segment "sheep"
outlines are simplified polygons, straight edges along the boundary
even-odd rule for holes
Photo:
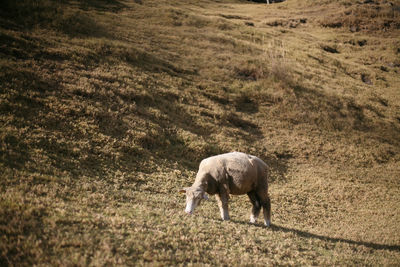
[[[239,152],[231,152],[210,157],[201,161],[195,180],[191,187],[185,188],[179,191],[186,194],[186,207],[185,212],[189,214],[193,213],[195,208],[199,205],[202,199],[208,199],[207,194],[213,195],[215,194],[220,211],[222,220],[229,220],[228,204],[229,194],[236,195],[247,194],[252,204],[252,210],[250,218],[250,223],[255,223],[262,207],[264,216],[264,222],[265,226],[269,227],[271,223],[271,207],[270,198],[268,192],[268,181],[267,183],[268,169],[267,164],[257,157]]]

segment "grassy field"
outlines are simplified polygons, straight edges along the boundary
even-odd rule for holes
[[[5,0],[0,10],[0,266],[31,266],[232,265],[400,265],[400,1],[290,0],[269,5],[237,0],[137,0],[133,1],[101,0],[54,1],[46,0]],[[232,196],[230,203],[231,222],[221,222],[215,197],[201,205],[193,216],[184,215],[185,198],[177,191],[193,182],[199,162],[205,157],[230,151],[242,151],[258,156],[270,165],[270,192],[272,203],[272,228],[263,228],[261,219],[256,225],[248,224],[251,206],[246,196]]]

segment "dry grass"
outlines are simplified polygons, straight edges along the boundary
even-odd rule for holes
[[[373,32],[385,32],[394,29],[400,29],[399,19],[400,17],[400,6],[398,2],[373,1],[359,2],[353,3],[349,1],[342,1],[342,7],[340,11],[336,10],[335,13],[322,19],[321,24],[322,26],[335,28],[346,27],[352,32],[364,31]]]
[[[400,167],[399,30],[399,1],[357,4],[350,1],[288,1],[270,5],[258,4],[245,1],[133,1],[99,0],[68,2],[25,0],[5,2],[0,9],[0,169],[0,265],[90,265],[94,266],[127,265],[398,265],[400,261]],[[245,196],[231,197],[231,222],[220,222],[215,198],[201,205],[195,216],[184,216],[184,200],[177,190],[192,183],[199,162],[204,157],[233,150],[251,153],[263,158],[271,167],[270,187],[274,225],[269,229],[247,223],[251,206]]]

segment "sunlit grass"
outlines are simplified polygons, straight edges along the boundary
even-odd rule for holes
[[[399,164],[400,146],[399,80],[398,1],[393,1],[393,9],[386,3],[379,3],[382,13],[371,4],[351,3],[347,1],[289,1],[268,5],[239,1],[98,1],[8,1],[1,7],[0,56],[0,265],[227,265],[398,265],[400,260]],[[272,202],[272,228],[263,228],[261,220],[255,225],[248,224],[251,206],[247,196],[233,196],[230,201],[231,222],[221,222],[215,197],[201,205],[193,216],[184,215],[184,197],[177,191],[193,182],[199,162],[205,157],[234,150],[251,153],[265,160],[270,167],[270,191]],[[373,27],[365,27],[364,13],[377,22]],[[336,8],[346,16],[342,22],[335,12]],[[379,27],[388,19],[393,20],[387,28]],[[354,22],[359,28],[356,32],[351,29]]]

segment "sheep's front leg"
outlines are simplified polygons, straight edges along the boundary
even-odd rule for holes
[[[222,220],[228,220],[230,219],[229,215],[228,206],[228,201],[229,197],[227,193],[223,192],[216,195],[217,202],[220,210]]]

